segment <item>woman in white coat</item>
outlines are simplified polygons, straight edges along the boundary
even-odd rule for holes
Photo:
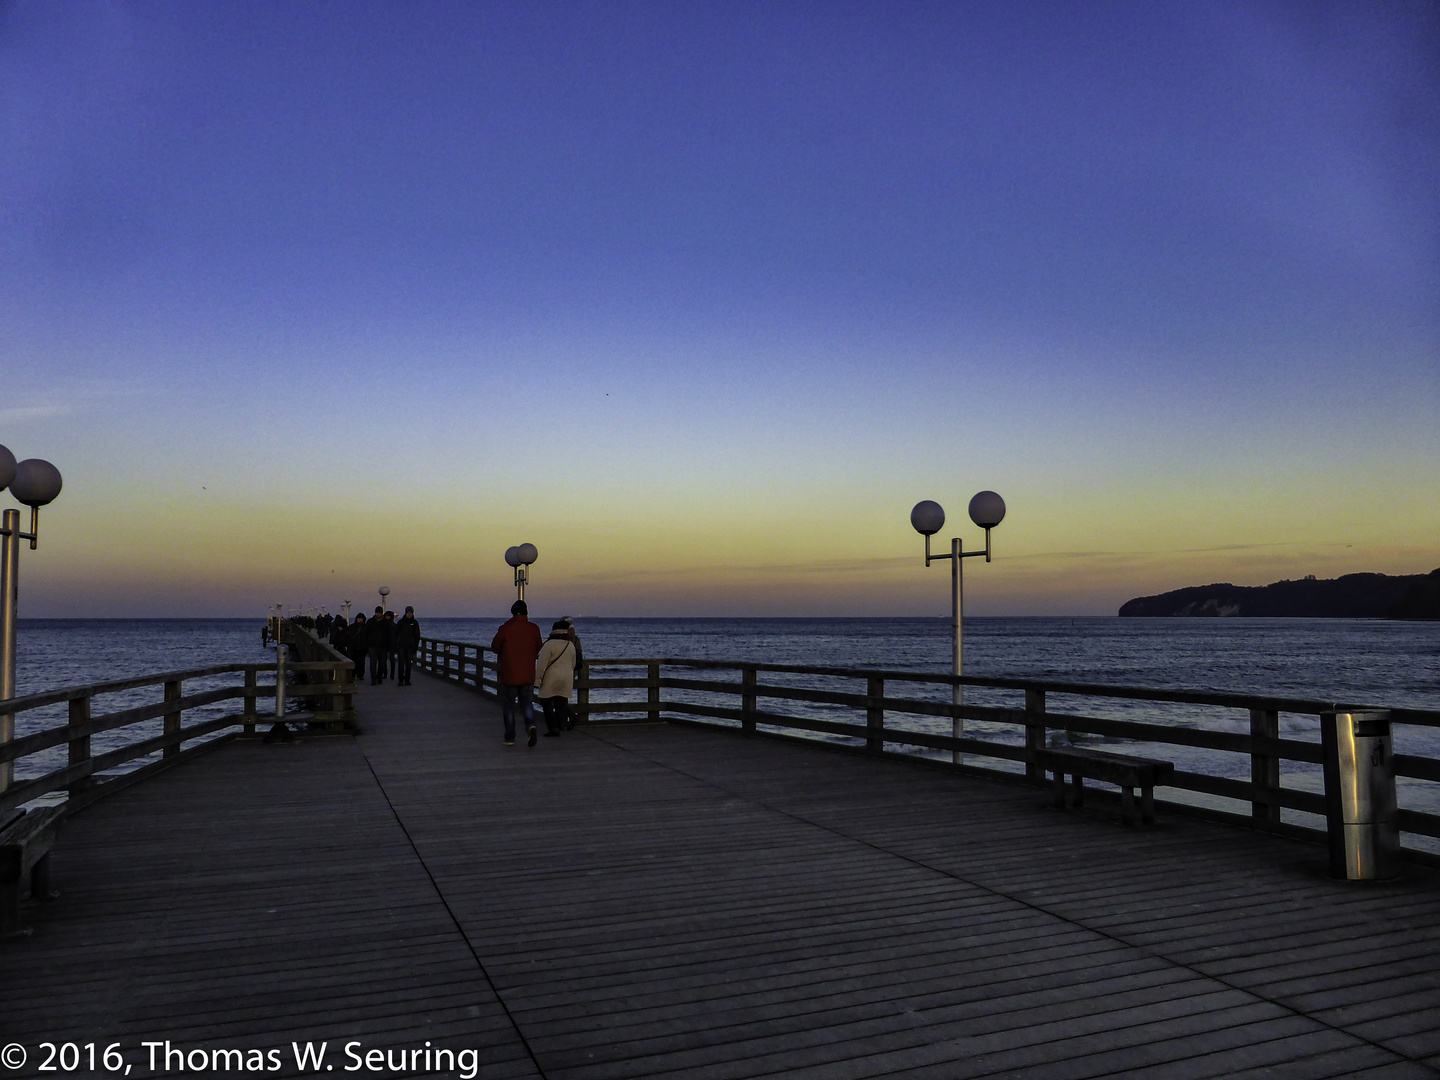
[[[578,652],[575,642],[570,638],[570,624],[565,619],[555,623],[536,660],[536,697],[540,699],[545,721],[547,737],[555,737],[574,726],[569,714],[569,697],[572,690]]]

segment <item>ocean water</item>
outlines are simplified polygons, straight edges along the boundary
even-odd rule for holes
[[[965,621],[965,671],[972,675],[1258,694],[1440,710],[1440,623],[1363,620],[1253,619],[971,618]],[[936,618],[717,619],[581,619],[576,621],[588,657],[707,659],[948,673],[950,652],[949,620]],[[20,620],[17,651],[17,694],[24,695],[54,688],[216,664],[268,661],[274,652],[261,647],[261,618],[250,619]],[[421,619],[425,636],[487,645],[502,619]],[[535,621],[548,630],[551,618],[538,616]]]
[[[971,675],[1275,696],[1331,702],[1440,710],[1440,623],[1282,619],[1122,619],[1112,618],[971,618],[965,622],[965,671]],[[586,659],[661,657],[946,673],[950,665],[949,623],[944,618],[622,619],[578,618]],[[18,653],[18,693],[221,663],[272,661],[273,650],[262,649],[259,620],[21,620]],[[1243,710],[1050,695],[1049,710],[1234,732],[1248,732],[1249,718]],[[1184,769],[1237,778],[1249,777],[1249,757],[1164,744],[1139,744],[1076,733],[1069,741],[1165,757]],[[486,645],[502,619],[422,619],[425,636]],[[1440,730],[1397,724],[1396,751],[1440,758]],[[1440,813],[1440,785],[1400,779],[1400,805]],[[863,692],[863,682],[817,676],[765,674],[762,683]],[[760,707],[853,723],[864,721],[852,709],[773,700]],[[1013,725],[967,720],[966,735],[1016,746],[1024,735]],[[1318,742],[1318,721],[1304,714],[1281,714],[1282,736]],[[1287,763],[1282,782],[1305,790],[1323,790],[1318,766]],[[896,680],[887,685],[887,695],[948,701],[948,689]],[[1023,695],[1001,689],[967,688],[967,704],[1021,706]],[[948,719],[888,715],[886,724],[948,734]],[[21,733],[65,721],[62,706],[23,715],[17,726]],[[158,689],[116,695],[103,703],[104,712],[158,699]],[[21,776],[55,764],[36,760],[16,767]],[[1238,810],[1236,802],[1185,795],[1192,800]],[[978,758],[975,763],[1013,770],[1014,763]],[[185,685],[187,695],[207,686],[198,679]],[[1285,811],[1287,819],[1315,824],[1308,816]],[[625,692],[595,697],[624,700]],[[551,618],[535,619],[547,631]],[[213,709],[233,712],[234,702]]]

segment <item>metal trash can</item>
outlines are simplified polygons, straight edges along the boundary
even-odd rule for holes
[[[1324,713],[1321,719],[1330,870],[1332,877],[1359,880],[1393,878],[1400,873],[1395,775],[1389,711]]]

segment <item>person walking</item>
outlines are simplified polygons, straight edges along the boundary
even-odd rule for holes
[[[412,606],[407,606],[403,616],[395,625],[395,645],[398,657],[398,686],[411,686],[411,674],[413,659],[421,638],[421,631]]]
[[[397,621],[393,611],[387,610],[384,614],[384,620],[388,636],[386,647],[386,653],[389,677],[393,679],[397,677],[398,659],[398,647],[396,641],[396,631]]]
[[[354,665],[354,676],[356,680],[363,679],[365,675],[368,646],[368,630],[366,624],[366,617],[363,612],[357,614],[346,635],[342,649],[349,657]]]
[[[537,740],[533,702],[533,691],[536,673],[536,658],[543,645],[539,628],[528,620],[528,607],[522,599],[511,605],[512,617],[497,630],[490,647],[497,655],[504,727],[504,743],[508,746],[514,745],[518,718],[523,714],[529,747],[535,747]]]
[[[553,624],[552,630],[536,659],[536,694],[540,700],[546,726],[545,737],[557,737],[564,731],[573,726],[569,718],[569,696],[572,690],[577,657],[576,644],[570,636],[570,623],[563,619]]]
[[[382,684],[386,674],[387,653],[389,649],[391,626],[386,624],[383,606],[377,606],[373,617],[366,625],[366,650],[370,666],[371,676],[370,682],[371,686]]]

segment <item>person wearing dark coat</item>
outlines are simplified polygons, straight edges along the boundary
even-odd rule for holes
[[[393,624],[387,624],[384,618],[384,607],[377,606],[373,617],[366,625],[366,645],[371,674],[371,686],[383,683],[386,673],[386,666]]]
[[[414,655],[420,643],[421,631],[412,606],[406,606],[404,616],[395,624],[395,648],[398,659],[398,686],[411,686],[411,672]]]
[[[368,650],[368,632],[366,622],[366,615],[358,612],[346,635],[341,648],[354,664],[354,677],[358,680],[365,676],[365,663]]]

